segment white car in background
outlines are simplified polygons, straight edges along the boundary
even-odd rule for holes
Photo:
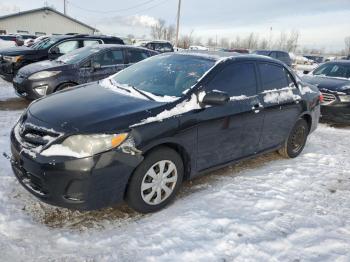
[[[201,46],[197,46],[193,45],[194,46],[190,46],[189,49],[189,50],[193,50],[208,51],[209,49],[209,48]]]

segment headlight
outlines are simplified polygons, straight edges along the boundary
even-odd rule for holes
[[[117,134],[109,135],[105,134],[91,135],[74,135],[67,138],[60,144],[56,144],[52,145],[41,153],[42,155],[47,156],[70,156],[80,158],[91,156],[111,149],[116,148],[122,144],[128,137],[128,133]]]
[[[20,61],[23,57],[21,56],[3,56],[3,59],[10,62],[15,63]]]
[[[62,71],[40,71],[42,72],[38,72],[31,75],[28,79],[30,80],[34,80],[46,78],[54,76],[60,73]]]
[[[350,102],[350,95],[338,95],[340,101],[343,102]]]

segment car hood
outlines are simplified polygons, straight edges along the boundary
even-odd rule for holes
[[[52,128],[56,131],[66,133],[91,133],[114,132],[129,129],[129,126],[137,123],[162,109],[167,104],[143,99],[123,94],[101,86],[98,81],[89,84],[83,85],[67,90],[62,91],[38,100],[30,105],[28,112],[31,116],[39,120],[44,123],[46,128]]]
[[[48,70],[52,71],[53,70],[58,70],[60,71],[72,69],[75,66],[71,65],[65,64],[58,62],[55,60],[46,60],[34,63],[33,63],[23,67],[19,70],[19,74],[24,75],[22,76],[27,76],[40,71]]]
[[[11,56],[24,55],[28,55],[37,53],[40,50],[36,50],[25,46],[21,46],[19,47],[14,47],[2,49],[0,49],[0,54],[4,56]]]
[[[335,92],[344,92],[350,94],[350,80],[346,79],[335,78],[320,76],[305,75],[302,78],[304,82],[317,86],[319,90],[327,90]]]

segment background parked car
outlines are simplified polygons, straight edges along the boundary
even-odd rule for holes
[[[0,76],[6,80],[11,81],[19,69],[24,66],[32,63],[49,59],[55,59],[76,49],[87,46],[98,44],[124,44],[120,38],[107,36],[89,35],[61,35],[57,36],[51,36],[40,41],[29,47],[20,47],[0,50],[0,54],[1,58],[0,63]]]
[[[309,134],[316,129],[319,118],[319,93],[317,88],[304,86],[284,64],[269,58],[246,55],[239,55],[229,58],[226,53],[206,53],[200,55],[196,52],[162,54],[138,63],[103,81],[95,82],[54,94],[31,104],[14,128],[11,134],[12,163],[14,172],[21,184],[35,196],[48,203],[73,209],[87,210],[96,209],[115,204],[124,200],[136,211],[146,213],[160,210],[173,200],[183,181],[242,159],[251,157],[277,149],[284,157],[295,158],[302,152]]]
[[[14,41],[10,41],[4,40],[0,38],[0,50],[2,49],[14,47],[16,46],[16,43]]]
[[[292,60],[288,52],[276,50],[257,50],[253,52],[255,54],[267,56],[274,58],[283,62],[290,67],[292,66]]]
[[[318,89],[322,92],[324,99],[321,107],[322,119],[330,122],[350,124],[350,61],[346,60],[341,61],[336,61],[328,62],[320,66],[309,74],[302,77],[304,81],[318,87]]]
[[[174,52],[174,49],[172,45],[169,41],[161,40],[155,40],[153,41],[144,41],[138,42],[134,45],[139,46],[140,46],[162,53],[170,52]]]
[[[315,63],[320,64],[324,62],[324,58],[323,56],[315,55],[305,55],[303,56],[310,60],[314,61]]]
[[[158,54],[157,52],[143,48],[121,45],[102,44],[81,48],[73,51],[54,60],[48,60],[30,64],[20,69],[13,80],[13,85],[17,94],[28,99],[32,100],[72,86],[102,79],[119,71],[132,64],[140,61],[154,55]]]

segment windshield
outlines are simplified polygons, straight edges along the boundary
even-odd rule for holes
[[[91,46],[86,47],[80,48],[70,52],[67,54],[63,55],[56,59],[56,61],[62,62],[68,64],[72,64],[77,63],[83,60],[91,55],[100,51],[102,49]]]
[[[32,45],[31,48],[37,50],[45,49],[49,47],[55,43],[56,43],[58,39],[56,38],[48,37],[50,38],[46,38],[41,41],[38,42]]]
[[[113,79],[117,84],[122,84],[132,86],[140,90],[152,93],[156,95],[165,96],[173,96],[180,97],[183,93],[186,90],[193,86],[202,75],[212,67],[214,66],[215,61],[200,57],[196,57],[187,55],[171,54],[165,55],[158,55],[135,64],[125,69],[114,76]]]
[[[316,69],[313,73],[313,75],[326,76],[331,77],[350,78],[350,64],[338,64],[333,63],[329,64],[325,64]]]

